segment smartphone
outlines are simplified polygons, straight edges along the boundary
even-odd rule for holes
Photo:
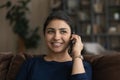
[[[75,39],[71,40],[69,44],[69,48],[68,52],[71,56],[72,52],[73,46],[75,44],[75,40],[73,40]]]

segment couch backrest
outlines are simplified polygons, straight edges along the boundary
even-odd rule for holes
[[[14,55],[10,52],[0,52],[0,80],[5,80],[7,72],[9,68],[10,63],[13,56]]]
[[[91,63],[93,71],[93,80],[120,80],[120,75],[119,77],[120,71],[120,53],[116,54],[102,55],[84,55],[85,60],[89,61]],[[21,65],[26,59],[34,57],[34,55],[32,55],[24,53],[17,54],[13,54],[9,53],[11,54],[0,54],[0,80],[15,80],[16,75],[18,72],[21,66]]]
[[[85,59],[91,63],[92,64],[93,74],[93,80],[120,80],[120,53],[116,54],[112,54],[104,55],[106,54],[102,55],[87,55],[86,54]]]
[[[29,54],[23,53],[17,53],[19,54],[15,54],[12,59],[10,63],[10,65],[8,71],[6,75],[6,80],[15,80],[17,74],[22,64],[26,59],[31,58],[34,56]]]

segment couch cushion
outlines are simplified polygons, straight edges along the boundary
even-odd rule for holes
[[[14,55],[10,52],[0,52],[0,80],[5,80],[6,75],[9,67],[10,62],[13,56]]]
[[[120,74],[119,76],[120,72],[120,52],[119,54],[115,54],[103,55],[86,55],[85,58],[87,60],[92,64],[93,72],[93,80],[120,80]]]
[[[15,80],[15,78],[20,68],[22,63],[27,59],[32,57],[33,56],[25,53],[19,53],[15,55],[14,56],[10,64],[8,72],[6,78],[6,80]]]

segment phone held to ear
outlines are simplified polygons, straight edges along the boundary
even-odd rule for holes
[[[72,52],[73,46],[75,43],[75,39],[73,39],[72,41],[71,39],[69,46],[70,44],[68,52],[71,56]]]

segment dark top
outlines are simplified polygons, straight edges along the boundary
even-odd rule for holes
[[[91,67],[91,66],[88,62],[84,61],[83,62],[86,72],[86,73],[71,75],[72,67],[72,63],[73,65],[72,61],[62,62],[50,61],[46,61],[41,57],[34,57],[34,58],[27,60],[24,62],[16,78],[16,80],[92,80],[91,77],[92,72]]]

